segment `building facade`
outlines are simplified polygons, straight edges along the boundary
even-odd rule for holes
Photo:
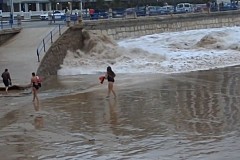
[[[81,0],[12,0],[13,2],[14,13],[15,12],[19,12],[21,11],[25,12],[34,11],[41,11],[58,10],[63,10],[67,8],[72,9],[80,9],[80,6]],[[0,0],[0,10],[2,10],[4,12],[10,12],[11,8],[11,0]],[[95,0],[86,0],[82,2],[83,4],[88,3],[94,3],[97,1]]]

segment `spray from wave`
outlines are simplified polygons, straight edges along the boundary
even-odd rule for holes
[[[171,73],[186,72],[200,70],[204,70],[228,66],[232,66],[240,64],[240,53],[239,55],[240,47],[240,27],[230,27],[226,28],[222,28],[195,30],[180,32],[164,33],[144,36],[138,38],[126,39],[116,43],[107,36],[94,34],[88,31],[84,31],[83,34],[85,37],[83,49],[72,52],[68,52],[61,68],[57,74],[64,75],[92,74],[105,72],[107,66],[110,64],[117,73]]]
[[[231,30],[227,30],[223,31],[218,31],[210,33],[205,36],[194,46],[199,47],[206,49],[213,49],[222,50],[226,50],[230,49],[231,50],[235,50],[240,51],[240,47],[239,40],[235,39],[233,35],[234,34],[236,34],[237,33]]]
[[[238,35],[239,37],[239,32],[233,28],[231,29],[227,28],[215,29],[203,30],[197,31],[199,30],[189,31],[185,31],[185,35],[183,36],[178,35],[177,39],[178,39],[176,42],[176,37],[170,37],[166,38],[169,44],[173,49],[188,50],[200,49],[203,50],[205,49],[210,50],[208,49],[215,50],[228,50],[228,49],[240,51],[240,45]],[[189,35],[186,34],[189,33]]]
[[[98,35],[93,33],[89,31],[83,31],[84,41],[83,49],[76,50],[75,52],[68,51],[60,70],[58,72],[59,75],[68,75],[89,74],[93,74],[98,73],[105,72],[107,66],[112,65],[118,72],[127,73],[133,73],[138,72],[143,68],[147,68],[150,70],[152,65],[153,66],[165,60],[164,56],[158,54],[150,53],[142,49],[138,48],[134,48],[128,49],[120,46],[114,41],[105,35]]]

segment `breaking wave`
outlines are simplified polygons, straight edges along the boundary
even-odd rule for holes
[[[72,52],[68,51],[60,70],[58,72],[59,75],[93,74],[105,71],[107,66],[110,64],[117,73],[168,73],[185,72],[210,69],[236,65],[240,64],[240,53],[239,55],[240,47],[240,27],[227,27],[223,28],[207,29],[178,32],[165,33],[149,35],[137,38],[131,38],[116,42],[105,35],[100,35],[94,34],[88,31],[84,31],[83,33],[86,38],[84,41],[84,45],[83,49]]]
[[[134,72],[141,69],[154,64],[155,63],[159,63],[165,60],[164,56],[157,54],[150,53],[142,49],[138,48],[133,48],[129,49],[119,46],[116,42],[112,40],[108,37],[104,35],[97,35],[92,33],[88,31],[83,31],[84,36],[87,37],[84,41],[84,46],[82,50],[78,50],[75,52],[68,51],[63,63],[62,67],[57,74],[64,75],[92,74],[97,73],[105,71],[107,66],[111,65],[112,66],[118,66],[116,68],[120,69],[124,72]]]

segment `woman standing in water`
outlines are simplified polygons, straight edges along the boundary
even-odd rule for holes
[[[33,95],[33,102],[34,102],[36,98],[37,102],[39,102],[37,94],[37,92],[39,88],[39,79],[35,74],[35,72],[32,73],[31,83]]]
[[[113,93],[114,97],[115,98],[116,98],[116,94],[114,90],[113,91],[114,77],[116,76],[114,72],[112,70],[110,66],[108,66],[107,69],[107,71],[105,75],[105,79],[109,80],[108,81],[108,94],[106,98],[109,98],[111,91]]]

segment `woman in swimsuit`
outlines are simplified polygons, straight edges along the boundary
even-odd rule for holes
[[[105,75],[105,79],[109,80],[108,81],[108,94],[106,98],[109,98],[111,91],[113,93],[114,97],[115,98],[116,98],[116,94],[114,90],[113,91],[114,77],[116,76],[114,72],[112,70],[110,66],[108,66],[107,69],[107,71]]]
[[[38,82],[39,84],[39,78],[35,75],[34,71],[32,74],[31,83],[33,95],[33,102],[34,102],[36,98],[37,102],[40,101],[38,99],[37,92],[39,88]]]

